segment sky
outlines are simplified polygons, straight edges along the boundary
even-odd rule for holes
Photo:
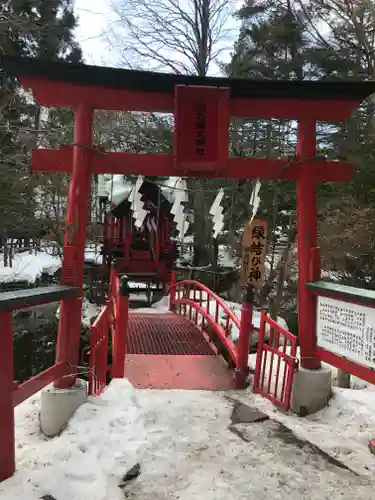
[[[111,23],[114,24],[116,20],[116,15],[111,7],[113,0],[75,0],[75,12],[79,19],[79,25],[76,32],[79,41],[83,50],[86,63],[107,66],[118,66],[120,61],[119,53],[116,49],[112,47],[108,39],[111,34]],[[236,36],[238,23],[232,19],[229,24],[228,28],[233,29],[233,43]],[[235,9],[242,5],[243,0],[233,0],[235,5]],[[225,54],[225,59],[229,59],[230,49]],[[219,71],[217,67],[215,73]]]
[[[110,6],[110,0],[75,0],[75,11],[79,19],[79,24],[76,34],[84,53],[85,60],[88,64],[107,65],[115,64],[117,57],[111,48],[109,43],[102,34],[108,33],[110,22],[115,19]]]

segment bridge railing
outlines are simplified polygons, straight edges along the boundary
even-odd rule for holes
[[[14,380],[13,321],[13,312],[18,310],[54,302],[61,301],[62,306],[68,301],[77,302],[81,300],[81,291],[79,287],[60,285],[52,285],[47,287],[43,287],[0,293],[0,302],[1,345],[0,354],[0,482],[12,476],[15,471],[15,446],[14,423],[14,408],[52,382],[66,384],[66,378],[71,385],[76,378],[77,370],[71,361],[72,357],[71,347],[66,336],[59,334],[57,338],[56,359],[55,364],[28,380],[20,384]]]
[[[113,300],[108,300],[106,304],[90,328],[89,368],[90,372],[88,389],[89,395],[99,395],[106,385],[108,372],[112,369],[108,362],[108,348],[109,334],[113,321]]]
[[[283,328],[276,322],[269,317],[266,313],[262,312],[258,344],[256,363],[256,367],[253,382],[253,391],[269,399],[272,403],[286,411],[290,409],[290,404],[293,380],[295,372],[298,370],[297,347],[298,342],[296,336]],[[265,341],[265,337],[267,328],[269,331],[269,340],[268,345]]]
[[[129,289],[126,275],[119,279],[114,266],[111,271],[109,291],[109,297],[104,307],[90,328],[90,346],[88,351],[90,375],[89,376],[89,395],[99,395],[107,384],[107,379],[108,375],[114,378],[124,378],[126,342],[127,325],[129,302]],[[108,362],[108,354],[109,342],[111,345],[111,353],[112,363]]]
[[[236,385],[238,388],[246,385],[245,380],[249,372],[248,365],[248,353],[252,328],[251,315],[247,317],[247,310],[242,308],[241,321],[222,299],[210,289],[198,281],[190,280],[186,280],[179,282],[175,282],[175,273],[172,278],[170,297],[170,309],[176,313],[183,315],[195,323],[201,330],[207,334],[210,342],[219,341],[227,352],[229,356],[227,360],[229,367],[235,368],[236,380]],[[230,336],[233,328],[237,329],[239,333],[239,339],[236,345]]]

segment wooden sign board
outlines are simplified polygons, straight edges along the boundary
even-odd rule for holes
[[[250,285],[257,289],[261,288],[264,282],[265,266],[265,261],[267,248],[268,230],[268,223],[266,218],[254,218],[252,222],[249,221],[245,224],[242,247],[243,245],[243,251],[242,277],[243,281],[246,286]]]

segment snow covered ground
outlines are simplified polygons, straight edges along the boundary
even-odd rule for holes
[[[274,412],[272,405],[259,397],[245,392],[217,393],[194,391],[135,390],[125,381],[113,381],[101,397],[90,400],[79,409],[62,435],[53,439],[46,439],[39,433],[38,422],[39,394],[16,408],[16,436],[17,472],[12,478],[0,484],[0,500],[34,500],[44,498],[59,500],[122,500],[126,498],[137,500],[151,499],[156,500],[194,500],[198,499],[217,500],[258,498],[258,500],[345,499],[370,500],[373,496],[374,457],[366,448],[367,442],[375,435],[375,392],[369,391],[338,391],[329,408],[309,418],[301,419]],[[272,420],[261,423],[235,424],[231,421],[234,403],[231,398],[242,400],[247,406],[260,408],[272,416]],[[329,451],[336,454],[352,472],[334,465],[323,456],[289,435],[276,420],[282,420],[299,435],[307,438],[311,436]],[[135,463],[140,463],[140,476],[119,488],[122,478]],[[359,399],[352,400],[354,394],[363,394]]]
[[[0,256],[0,282],[25,281],[33,283],[44,273],[51,275],[55,274],[61,267],[61,258],[58,256],[54,256],[45,251],[32,252],[29,251],[17,253],[13,256],[12,263],[12,267],[4,267],[4,259],[2,253]],[[99,254],[98,249],[94,246],[88,246],[85,251],[85,260],[88,262],[101,263],[101,257]]]
[[[265,412],[278,422],[282,422],[299,437],[307,440],[340,461],[359,475],[374,480],[375,476],[375,458],[368,450],[368,441],[375,438],[375,387],[371,386],[360,390],[334,388],[333,395],[328,407],[315,414],[302,418],[292,415],[286,415],[276,410],[266,401],[259,398],[258,403],[258,408]]]
[[[12,267],[5,267],[4,262],[3,255],[1,255],[0,262],[0,282],[25,281],[33,284],[43,273],[47,273],[51,275],[55,274],[61,266],[61,259],[58,257],[50,255],[43,251],[37,253],[23,252],[15,254],[13,258]]]

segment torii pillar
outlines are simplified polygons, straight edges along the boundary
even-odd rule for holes
[[[316,158],[316,119],[312,117],[300,117],[298,124],[298,136],[296,156],[298,164],[297,169],[297,242],[299,267],[298,272],[298,329],[301,365],[294,377],[291,399],[291,410],[302,416],[315,412],[325,407],[331,397],[331,369],[322,366],[317,356],[316,343],[316,297],[307,290],[306,282],[320,278],[320,269],[321,265],[317,240],[317,179],[314,173],[314,162]]]
[[[69,187],[64,246],[61,283],[67,285],[83,286],[84,274],[84,260],[88,219],[88,202],[90,193],[91,173],[90,165],[92,140],[93,114],[94,110],[92,106],[82,101],[75,109],[75,123],[73,153],[72,170]],[[55,382],[55,387],[61,389],[68,388],[74,384],[77,374],[77,367],[79,360],[79,349],[82,308],[82,296],[61,302],[58,338],[56,353],[56,364],[60,361],[69,361],[72,375]]]
[[[298,129],[297,156],[298,165],[297,186],[297,239],[299,268],[298,273],[298,332],[300,344],[301,367],[308,369],[319,369],[321,365],[316,356],[316,335],[315,331],[316,319],[316,310],[315,297],[307,291],[306,283],[311,280],[310,270],[311,266],[312,249],[317,247],[317,182],[314,176],[314,166],[313,161],[316,156],[316,120],[312,118],[299,119]]]

